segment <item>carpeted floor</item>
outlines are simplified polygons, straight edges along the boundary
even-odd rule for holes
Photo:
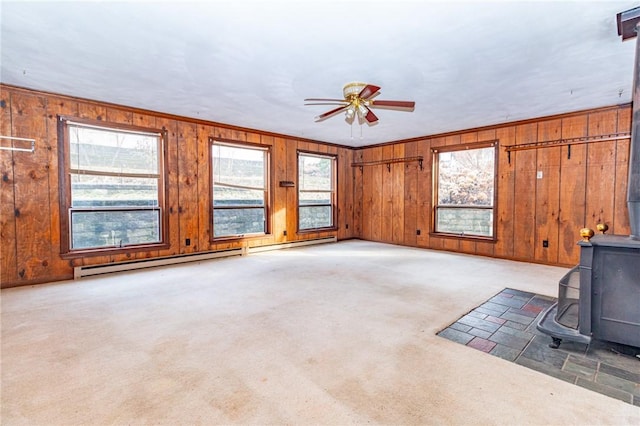
[[[349,241],[86,278],[80,280],[1,290],[1,425],[97,425],[256,424],[336,425],[359,424],[409,425],[425,424],[584,425],[640,425],[640,408],[437,336],[438,332],[506,287],[551,297],[557,293],[557,282],[568,269],[353,240]]]
[[[535,328],[544,310],[552,305],[556,299],[528,292],[507,288],[466,314],[440,332],[440,336],[565,381],[640,407],[640,349],[615,343],[594,340],[588,345],[564,340],[558,349],[549,348],[552,339]]]

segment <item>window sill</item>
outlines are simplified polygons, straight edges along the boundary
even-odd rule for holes
[[[161,250],[170,248],[170,244],[162,243],[160,244],[152,244],[140,245],[125,247],[112,247],[96,249],[90,249],[74,250],[60,253],[60,257],[63,259],[74,259],[86,257],[117,255],[135,253],[140,252]]]
[[[461,234],[457,234],[437,232],[433,232],[429,233],[430,237],[443,238],[462,240],[481,242],[497,243],[497,238],[493,237],[485,237],[477,235]]]
[[[320,228],[305,229],[303,230],[297,230],[297,234],[305,234],[323,232],[327,232],[338,231],[338,227],[334,226],[330,227]]]
[[[273,235],[269,233],[261,233],[259,234],[250,234],[236,235],[220,237],[216,237],[210,240],[210,243],[223,243],[241,241],[246,241],[258,239],[268,238]]]

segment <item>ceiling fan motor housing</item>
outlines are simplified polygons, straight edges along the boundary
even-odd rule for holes
[[[346,99],[350,101],[358,97],[358,96],[367,84],[360,82],[352,82],[347,84],[343,88],[343,94]]]

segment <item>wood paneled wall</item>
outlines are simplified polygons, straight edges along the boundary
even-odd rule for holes
[[[579,229],[586,226],[593,228],[600,222],[608,224],[612,233],[626,235],[630,232],[626,203],[629,139],[572,146],[570,158],[567,146],[512,152],[510,163],[503,146],[532,142],[631,131],[631,107],[625,105],[417,139],[356,150],[266,133],[97,102],[0,85],[0,134],[37,139],[35,153],[0,151],[0,285],[7,287],[72,278],[73,266],[115,262],[135,258],[147,258],[238,247],[246,244],[263,245],[335,235],[340,239],[358,238],[396,244],[566,266],[577,264],[579,253],[576,245]],[[107,123],[124,123],[168,129],[168,169],[170,249],[123,255],[88,257],[69,261],[60,257],[60,214],[59,203],[57,118],[58,114],[101,120]],[[474,241],[431,236],[432,182],[431,146],[459,144],[499,139],[499,153],[496,209],[497,242]],[[208,140],[211,136],[272,146],[273,199],[272,233],[264,238],[215,244],[209,242],[209,162]],[[338,231],[296,234],[296,188],[281,188],[276,183],[282,180],[296,180],[296,153],[297,149],[338,155]],[[415,162],[383,164],[361,168],[351,167],[351,162],[374,161],[416,156],[424,156],[423,169]],[[548,247],[541,246],[544,239],[550,243]]]
[[[353,184],[356,170],[351,167],[353,153],[351,149],[230,127],[157,113],[0,85],[0,134],[37,139],[35,153],[0,151],[0,235],[2,242],[0,250],[0,284],[4,287],[67,279],[73,276],[73,266],[115,262],[135,258],[147,258],[238,247],[248,243],[252,246],[330,236],[346,239],[354,237]],[[122,255],[89,257],[70,261],[60,258],[60,213],[59,203],[57,118],[58,114],[100,120],[106,123],[125,123],[168,130],[168,198],[170,245],[168,249]],[[211,136],[232,140],[271,145],[273,213],[272,233],[265,238],[210,244],[209,210],[210,172],[208,141]],[[296,188],[279,187],[276,183],[282,180],[297,181],[297,149],[338,155],[338,231],[297,234]],[[184,244],[189,237],[191,245]]]
[[[567,145],[512,152],[510,163],[504,146],[577,137],[604,135],[631,130],[631,107],[624,105],[454,133],[446,135],[384,145],[356,150],[355,161],[371,161],[418,156],[424,156],[424,169],[420,171],[417,162],[391,164],[389,172],[386,164],[365,167],[355,173],[357,233],[362,239],[412,246],[452,251],[539,263],[568,266],[577,264],[579,259],[578,241],[580,228],[587,227],[594,229],[598,223],[607,223],[610,233],[628,235],[630,231],[626,199],[629,146],[629,139],[571,146],[570,157]],[[430,236],[432,203],[432,162],[431,147],[492,140],[499,139],[499,154],[497,187],[498,197],[494,215],[497,222],[497,242],[488,242]],[[548,247],[543,247],[542,240],[548,240]],[[537,178],[538,172],[542,172],[542,178]]]

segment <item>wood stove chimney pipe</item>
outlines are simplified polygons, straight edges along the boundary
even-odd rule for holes
[[[634,67],[632,105],[632,127],[630,148],[629,165],[628,190],[627,199],[631,232],[631,239],[640,240],[640,37],[638,37],[638,31],[640,31],[640,7],[637,7],[617,14],[617,19],[618,35],[622,36],[622,41],[636,37],[636,46],[634,63]]]

